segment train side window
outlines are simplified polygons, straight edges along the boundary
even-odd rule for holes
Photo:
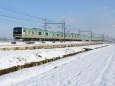
[[[41,32],[38,32],[38,35],[41,35]]]
[[[48,33],[45,33],[46,36],[48,36]]]
[[[59,36],[59,34],[56,35]]]
[[[26,34],[28,32],[25,30],[22,31]]]
[[[34,34],[34,31],[32,31],[32,34]]]
[[[26,30],[23,30],[23,32],[26,32]]]

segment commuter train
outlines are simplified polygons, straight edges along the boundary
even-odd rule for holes
[[[89,40],[96,41],[101,41],[102,40],[101,37],[97,37],[91,36],[93,37],[90,36],[82,35],[71,33],[65,33],[57,31],[58,32],[43,30],[44,29],[34,28],[30,28],[20,27],[17,27],[13,28],[13,35],[14,39],[20,39],[24,41],[91,41]]]

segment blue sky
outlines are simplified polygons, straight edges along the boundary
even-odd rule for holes
[[[67,27],[67,31],[75,32],[73,33],[78,33],[78,29],[85,30],[91,30],[95,33],[100,34],[105,33],[103,34],[115,37],[114,35],[115,33],[115,1],[113,0],[0,0],[0,7],[1,7],[15,11],[22,13],[28,14],[34,16],[41,18],[46,18],[50,20],[59,21],[65,19],[66,23],[66,25],[70,25],[76,27],[77,29],[73,29],[74,28]],[[17,19],[6,18],[2,16],[0,16],[0,37],[13,38],[12,35],[12,31],[13,27],[22,26],[31,28],[32,27],[41,27],[41,29],[43,25],[43,21],[42,20],[29,17],[22,15],[17,14],[12,12],[1,9],[0,10],[0,15],[4,15],[31,20],[33,20],[33,21],[15,20]],[[58,28],[52,28],[53,30]]]

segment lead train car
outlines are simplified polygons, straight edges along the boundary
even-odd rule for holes
[[[88,41],[92,38],[89,36],[82,35],[70,33],[65,33],[65,37],[64,38],[64,33],[60,32],[56,32],[44,30],[37,28],[32,28],[28,29],[30,28],[20,27],[16,27],[14,28],[13,29],[13,35],[14,39],[22,39],[24,41],[31,41],[29,40],[34,41],[63,41],[65,38],[65,41],[80,41],[85,40],[83,41]],[[92,41],[93,39],[96,40],[100,40],[100,38],[97,38],[93,37]]]

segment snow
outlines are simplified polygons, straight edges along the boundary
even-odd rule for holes
[[[78,42],[74,41],[63,42],[59,41],[61,42],[57,41],[59,42],[55,41],[55,43],[51,41],[42,41],[44,42],[40,41],[33,41],[35,43],[30,44],[26,43],[27,41],[14,41],[15,42],[17,43],[15,44],[10,43],[13,41],[5,41],[6,42],[1,41],[3,42],[0,42],[0,50],[14,50],[18,48],[19,49],[27,49],[25,48],[31,49],[29,47],[43,46],[56,45],[64,45],[68,44],[66,45],[71,44],[79,44],[77,45],[82,44],[90,44],[94,42],[88,42],[76,41]],[[29,41],[29,42],[33,42],[31,41]],[[98,41],[98,43],[99,43],[99,42]],[[101,43],[101,42],[100,41],[100,43]]]
[[[4,69],[19,65],[24,65],[26,63],[37,62],[47,59],[59,57],[61,58],[62,57],[65,55],[70,54],[75,52],[84,51],[84,48],[92,48],[92,49],[97,47],[104,46],[106,45],[102,44],[100,45],[92,45],[88,46],[74,47],[61,48],[49,49],[44,49],[28,50],[22,50],[12,51],[14,50],[8,51],[0,51],[0,69]]]
[[[78,42],[74,41],[62,42],[63,41],[58,42],[60,41],[55,41],[55,43],[51,41],[33,41],[34,43],[34,45],[39,44],[61,44],[65,43],[63,44],[67,43],[66,44],[70,43],[74,44],[78,43],[77,44],[87,43],[91,43],[92,42],[88,42],[76,41]],[[13,46],[18,45],[27,45],[26,42],[27,41],[0,41],[0,45],[4,45],[2,46],[9,45],[15,45]],[[11,42],[16,42],[16,44],[12,44]]]
[[[1,56],[0,61],[0,66],[1,64],[0,69],[3,69],[18,65],[22,65],[26,63],[34,62],[38,62],[42,60],[53,58],[58,57],[62,57],[62,56],[67,54],[70,53],[78,51],[82,51],[84,49],[80,48],[76,49],[68,48],[69,49],[65,48],[64,49],[62,48],[58,49],[45,49],[31,50],[26,50],[12,51],[0,51],[0,58]]]
[[[109,45],[109,46],[97,49],[94,48],[102,46],[103,45],[87,46],[82,46],[82,48],[89,48],[90,46],[94,50],[78,54],[77,55],[66,58],[61,59],[53,62],[48,63],[38,66],[30,68],[23,69],[15,72],[0,76],[0,86],[115,86],[115,66],[114,68],[115,62],[115,44],[114,44]],[[34,53],[34,54],[39,51],[46,52],[47,50],[47,52],[51,49],[43,49],[43,50],[21,51],[10,51],[9,53],[13,55],[11,56],[15,56],[14,53],[19,54],[22,52],[26,54],[29,53],[29,54]],[[63,47],[61,50],[61,48],[59,49],[53,49],[52,53],[54,51],[58,52],[57,51],[59,50],[60,52],[64,51]],[[69,49],[73,49],[75,48],[70,48]],[[66,47],[65,50],[68,49]]]

